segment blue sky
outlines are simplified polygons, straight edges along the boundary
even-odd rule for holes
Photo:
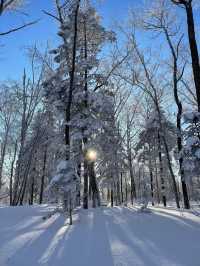
[[[56,35],[57,29],[57,25],[53,19],[43,14],[42,10],[45,10],[53,12],[54,7],[53,0],[28,0],[29,4],[22,10],[29,14],[29,18],[18,13],[4,14],[0,19],[0,31],[3,32],[15,25],[21,25],[24,21],[28,21],[38,19],[42,19],[37,24],[23,30],[0,38],[0,80],[17,79],[22,75],[24,67],[28,68],[28,60],[26,54],[26,48],[35,44],[41,49],[45,49],[48,41],[53,48],[58,40]],[[117,20],[126,19],[129,7],[134,5],[141,1],[135,0],[105,0],[100,2],[96,5],[98,10],[103,19],[103,24],[107,27],[111,27],[114,20],[119,19]]]
[[[6,31],[13,26],[22,24],[23,22],[38,19],[42,19],[37,24],[23,30],[0,38],[0,80],[15,79],[19,79],[23,72],[24,67],[28,68],[29,62],[26,55],[26,48],[35,44],[41,49],[45,49],[48,41],[51,47],[55,47],[59,39],[56,34],[57,32],[57,25],[53,19],[43,14],[42,10],[44,9],[51,12],[54,10],[53,0],[27,0],[28,4],[24,7],[24,11],[29,14],[29,18],[18,13],[3,14],[0,18],[0,32]],[[128,15],[128,11],[130,7],[136,7],[142,3],[142,0],[94,0],[97,4],[97,9],[102,17],[102,22],[107,28],[111,28],[114,21],[122,21],[127,19]]]

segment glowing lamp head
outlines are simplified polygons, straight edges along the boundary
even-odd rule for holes
[[[86,158],[87,160],[92,162],[96,161],[97,157],[97,153],[96,150],[92,149],[88,149],[88,151],[86,153]]]

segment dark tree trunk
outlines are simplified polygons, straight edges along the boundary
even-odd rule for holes
[[[83,207],[84,209],[88,209],[88,163],[85,155],[84,158],[84,182],[83,203]],[[84,74],[84,83],[85,81],[84,87],[84,91],[85,95],[84,100],[84,106],[86,111],[88,108],[88,71],[86,67]],[[87,18],[85,18],[84,23],[84,58],[87,62],[88,53],[87,49]],[[86,153],[87,146],[88,140],[86,136],[83,137],[83,140],[85,152]],[[87,129],[87,127],[86,126],[83,130],[83,135],[85,135],[85,133]],[[87,118],[85,114],[84,116],[85,120]]]
[[[150,180],[151,194],[152,202],[152,206],[154,206],[154,192],[153,177],[152,163],[151,154],[151,145],[149,145],[149,151],[148,149],[149,155],[149,166]]]
[[[17,142],[16,140],[14,152],[14,156],[11,164],[11,168],[10,181],[9,187],[10,191],[10,206],[13,205],[13,180],[14,166],[16,158],[17,150]]]
[[[165,133],[162,124],[162,120],[159,105],[157,101],[156,102],[156,106],[159,118],[160,130],[161,130],[163,143],[165,150],[165,154],[166,154],[169,171],[172,179],[173,185],[173,187],[177,208],[180,208],[179,198],[177,186],[175,177],[172,166],[171,162],[170,153],[169,155],[168,145],[165,137]],[[159,152],[159,160],[162,160],[161,149],[161,139],[159,131],[158,130],[158,134]],[[167,196],[163,195],[163,203],[165,207],[166,205],[166,197]],[[164,179],[162,180],[161,178],[162,191],[163,189],[163,185]],[[164,176],[160,177],[163,178],[163,177]],[[165,185],[164,188],[165,190]],[[163,169],[162,170],[163,172]]]
[[[3,143],[1,151],[0,167],[0,191],[2,186],[3,185],[2,181],[2,177],[4,162],[5,160],[6,150],[8,139],[9,128],[7,128],[4,141],[3,142]]]
[[[94,166],[94,162],[91,162],[89,165],[89,173],[90,181],[92,196],[93,203],[93,207],[96,207],[96,203],[97,201],[97,205],[100,206],[100,198],[99,191],[96,178]]]
[[[178,5],[184,5],[185,7],[187,17],[187,21],[188,35],[190,49],[192,61],[192,65],[194,81],[195,85],[197,100],[198,111],[200,112],[200,66],[199,59],[198,48],[196,38],[195,29],[194,18],[193,14],[192,1],[190,0],[188,1],[184,0],[180,0],[177,2],[176,2],[173,0],[171,1]]]
[[[153,178],[153,174],[151,166],[149,167],[150,169],[150,179],[151,191],[152,205],[153,207],[154,205],[154,193]]]
[[[157,134],[158,140],[158,153],[159,159],[160,175],[161,185],[162,201],[165,208],[167,204],[165,192],[165,183],[163,173],[163,164],[162,159],[161,144],[161,140],[159,130],[158,132],[158,136]]]
[[[73,41],[72,60],[72,64],[71,66],[70,77],[69,92],[67,104],[66,109],[66,117],[65,136],[65,142],[67,150],[66,155],[66,160],[68,161],[70,158],[70,128],[69,124],[71,117],[71,112],[72,98],[74,86],[74,82],[76,63],[76,51],[77,45],[78,27],[78,15],[79,9],[80,1],[81,0],[77,1],[77,5],[75,10],[74,19],[74,34]]]
[[[171,159],[169,153],[168,146],[165,138],[163,135],[163,140],[165,148],[167,158],[168,166],[172,180],[173,184],[173,188],[175,197],[175,201],[176,201],[177,208],[180,208],[179,197],[177,186],[177,185],[174,173],[172,167],[171,163]]]
[[[19,202],[20,205],[23,205],[24,198],[26,190],[28,177],[28,173],[27,175],[26,172],[23,178],[22,184],[20,189],[18,198],[16,202],[16,204],[17,206]]]
[[[128,199],[128,188],[127,183],[127,179],[125,176],[125,204],[127,207]]]
[[[34,191],[34,177],[33,175],[31,187],[30,197],[29,204],[32,205],[33,205]]]
[[[177,46],[176,51],[173,45],[169,34],[167,30],[168,29],[164,29],[164,32],[171,51],[173,58],[173,82],[174,98],[178,109],[176,121],[177,131],[177,143],[178,153],[180,153],[183,147],[182,144],[182,129],[181,125],[182,109],[182,104],[179,98],[178,91],[178,83],[180,79],[178,76],[178,64],[177,66],[178,58],[178,52],[179,46]],[[185,181],[183,165],[183,159],[181,156],[179,159],[179,164],[181,179],[182,188],[184,203],[185,208],[189,210],[190,206],[187,189]]]
[[[80,0],[78,0],[77,3],[74,15],[74,33],[73,40],[72,59],[72,63],[70,73],[69,92],[68,96],[66,109],[65,114],[66,125],[65,126],[65,136],[66,154],[66,161],[69,161],[70,159],[70,128],[69,124],[71,117],[71,110],[73,91],[74,87],[74,83],[76,64],[76,55],[77,47],[78,27],[78,16],[80,4]],[[70,224],[72,224],[72,212],[71,208],[72,204],[71,194],[70,195]],[[64,39],[65,44],[66,44],[66,40]]]
[[[121,172],[121,200],[122,204],[124,201],[123,188],[123,175]]]
[[[34,147],[35,145],[34,143],[33,148],[33,149],[31,153],[30,152],[30,156],[24,172],[23,180],[19,191],[18,198],[15,204],[17,205],[19,203],[21,205],[23,205],[23,201],[24,201],[25,194],[27,187],[28,180],[30,168],[31,167],[31,163],[33,159]],[[35,162],[36,160],[36,158],[34,158]],[[34,169],[33,171],[35,171],[35,166]],[[35,142],[37,139],[36,137]],[[34,174],[33,177],[34,179]],[[36,154],[36,151],[35,152]]]
[[[77,185],[77,190],[76,188],[77,192],[76,203],[77,206],[81,206],[81,169],[82,167],[81,158],[79,158],[79,161],[77,169],[77,174],[79,178],[79,183]],[[81,140],[79,145],[80,153],[81,155],[82,153],[82,140]]]
[[[190,209],[190,204],[189,199],[188,192],[186,184],[187,183],[183,180],[181,180],[182,188],[183,195],[184,205],[185,209]]]
[[[195,33],[195,29],[194,22],[193,13],[192,4],[189,0],[188,3],[185,5],[186,9],[187,18],[188,32],[189,41],[191,54],[192,62],[193,73],[196,91],[197,100],[198,110],[200,113],[200,67],[198,50]]]
[[[130,132],[131,123],[129,117],[129,115],[127,115],[127,147],[128,161],[130,174],[131,184],[131,202],[133,206],[134,197],[135,199],[137,198],[136,191],[134,176],[133,169],[132,159],[132,155],[130,139],[131,139]]]
[[[160,203],[160,192],[158,180],[158,169],[157,164],[156,157],[154,157],[155,172],[156,185],[156,189],[157,201],[159,205]]]
[[[88,209],[88,164],[86,160],[86,157],[84,160],[84,177],[83,175],[84,181],[83,179],[84,184],[83,199],[83,207],[84,209]]]
[[[71,191],[69,194],[69,224],[72,225],[73,224],[72,215],[72,208],[73,210],[72,201]]]
[[[129,161],[129,169],[130,173],[131,185],[131,202],[133,206],[133,202],[135,198],[136,199],[137,198],[136,189],[134,177],[132,162],[132,158],[130,158]]]
[[[43,200],[43,196],[44,186],[46,168],[47,154],[47,145],[45,148],[44,154],[43,169],[41,181],[40,191],[39,204],[42,204]]]
[[[111,198],[110,196],[111,202],[111,206],[112,208],[114,204],[113,191],[113,187],[111,190]]]
[[[109,187],[107,190],[107,201],[109,202],[110,201],[110,197],[111,193]]]
[[[153,207],[154,205],[154,194],[153,181],[153,174],[151,169],[150,173],[150,177],[151,189],[152,205]]]

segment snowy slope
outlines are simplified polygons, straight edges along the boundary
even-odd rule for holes
[[[35,266],[39,265],[60,266],[155,266],[200,266],[200,218],[192,214],[182,213],[172,210],[165,210],[161,208],[154,208],[152,214],[137,213],[137,209],[121,207],[96,209],[91,209],[88,211],[80,210],[79,215],[75,215],[75,221],[74,225],[70,227],[64,217],[56,214],[44,222],[41,217],[52,208],[47,206],[34,207],[14,207],[0,208],[0,266]]]

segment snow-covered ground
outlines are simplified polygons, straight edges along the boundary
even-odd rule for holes
[[[75,220],[74,225],[70,227],[64,217],[57,214],[44,221],[42,217],[51,210],[51,207],[45,206],[36,206],[32,207],[5,207],[0,208],[0,266],[35,266],[39,265],[60,266],[167,266],[200,266],[200,217],[185,212],[182,213],[172,209],[153,208],[151,213],[139,213],[136,208],[121,207],[93,209],[87,211],[81,210],[75,216]]]

